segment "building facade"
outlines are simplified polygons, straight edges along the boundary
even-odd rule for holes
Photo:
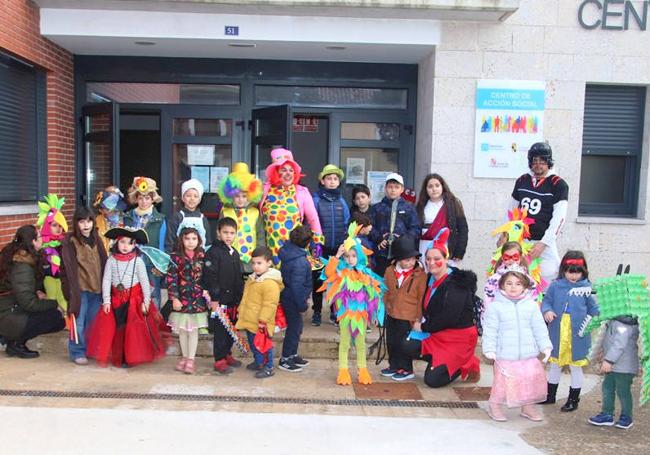
[[[76,203],[91,203],[96,191],[113,182],[125,189],[135,175],[147,174],[157,179],[164,198],[162,210],[170,214],[178,202],[179,183],[191,175],[204,180],[209,188],[234,161],[246,161],[257,173],[267,165],[269,148],[282,144],[294,149],[312,187],[318,170],[328,161],[343,166],[349,182],[379,183],[385,172],[399,171],[417,192],[426,173],[441,173],[464,204],[471,232],[464,265],[478,271],[487,266],[495,244],[490,232],[503,221],[515,178],[482,177],[476,161],[484,158],[497,174],[503,157],[477,139],[481,131],[477,86],[494,84],[507,92],[531,80],[542,85],[539,134],[553,146],[556,170],[570,185],[568,217],[558,244],[561,252],[568,248],[585,250],[595,277],[614,273],[617,263],[630,263],[633,271],[646,272],[650,258],[648,161],[650,58],[648,1],[568,0],[495,0],[403,2],[386,1],[240,1],[237,5],[216,1],[152,1],[9,0],[0,21],[0,91],[0,109],[9,114],[22,93],[31,93],[26,107],[7,117],[31,126],[17,135],[16,129],[0,130],[0,151],[6,163],[0,185],[6,185],[0,205],[0,243],[6,242],[16,227],[35,218],[35,197],[48,191],[65,195],[68,215]],[[209,192],[202,208],[209,214],[216,210],[216,199]],[[524,157],[513,141],[512,152]]]

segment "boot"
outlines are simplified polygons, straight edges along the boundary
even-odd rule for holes
[[[578,409],[579,397],[581,389],[577,388],[578,389],[570,388],[568,398],[566,403],[561,408],[561,412],[570,412],[574,411]]]
[[[13,341],[7,341],[6,354],[11,357],[15,356],[24,359],[28,359],[35,358],[39,357],[39,353],[28,349],[23,342]]]
[[[556,403],[556,395],[558,387],[558,384],[547,383],[547,395],[546,400],[540,403],[541,404],[543,405],[554,404]]]

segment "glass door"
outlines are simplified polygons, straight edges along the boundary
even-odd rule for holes
[[[408,158],[413,155],[406,152],[413,149],[413,128],[407,124],[405,114],[337,113],[332,115],[332,130],[331,141],[335,144],[334,153],[346,175],[345,182],[345,192],[348,198],[351,196],[351,190],[354,185],[361,184],[367,185],[371,192],[372,203],[379,202],[384,194],[384,183],[386,175],[392,172],[398,172],[404,177],[407,188],[412,188],[413,165]]]
[[[292,116],[291,107],[288,105],[281,105],[252,110],[252,125],[251,138],[253,170],[263,181],[265,177],[264,172],[266,167],[270,164],[270,151],[275,148],[280,147],[291,149]]]
[[[217,195],[217,186],[220,180],[230,172],[233,161],[241,160],[240,142],[243,124],[237,110],[221,109],[177,106],[179,107],[165,109],[162,116],[163,134],[163,175],[170,184],[161,186],[163,193],[172,203],[164,205],[168,214],[178,211],[182,208],[181,191],[181,183],[191,178],[200,180],[205,189],[200,208],[202,212],[210,221],[211,226],[214,230],[221,205]]]
[[[119,185],[119,105],[113,101],[108,103],[90,104],[83,106],[82,111],[83,138],[84,182],[80,195],[81,203],[89,207],[94,200],[95,195],[106,187],[115,184]]]

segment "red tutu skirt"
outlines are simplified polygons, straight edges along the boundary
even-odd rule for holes
[[[108,314],[101,309],[88,333],[87,356],[95,359],[100,366],[107,366],[109,362],[118,367],[124,365],[133,366],[154,361],[165,356],[166,347],[161,338],[159,328],[164,322],[153,303],[150,304],[148,314],[143,314],[141,307],[144,299],[140,283],[128,289],[120,290],[115,287],[111,288],[111,310]]]
[[[432,334],[421,343],[421,352],[422,356],[431,356],[432,360],[432,368],[442,365],[446,365],[451,376],[457,371],[460,370],[461,374],[461,379],[466,379],[469,372],[475,373],[480,371],[480,361],[475,355],[475,350],[478,338],[478,333],[475,326],[461,329],[446,329]]]

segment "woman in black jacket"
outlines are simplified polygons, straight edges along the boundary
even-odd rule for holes
[[[424,258],[428,246],[438,232],[446,226],[449,230],[448,249],[452,264],[457,266],[465,255],[468,239],[468,226],[462,203],[451,191],[443,177],[436,173],[431,173],[424,178],[416,206],[416,210],[422,229],[420,241],[420,252]]]
[[[425,373],[424,382],[431,387],[439,387],[447,385],[458,377],[476,381],[480,376],[479,360],[474,354],[478,338],[477,330],[474,324],[474,297],[477,287],[477,279],[474,272],[448,266],[448,251],[446,245],[446,239],[449,231],[445,228],[430,245],[426,252],[425,259],[428,271],[427,289],[422,304],[423,316],[421,322],[414,323],[412,333],[405,342],[404,348],[412,357],[425,359],[428,363]]]
[[[40,235],[33,225],[25,225],[18,229],[13,240],[0,251],[0,336],[4,337],[7,344],[6,351],[7,355],[22,358],[34,358],[39,356],[38,352],[28,349],[25,343],[38,335],[60,331],[66,326],[56,300],[47,299],[43,290],[43,261],[38,251],[42,243]]]

